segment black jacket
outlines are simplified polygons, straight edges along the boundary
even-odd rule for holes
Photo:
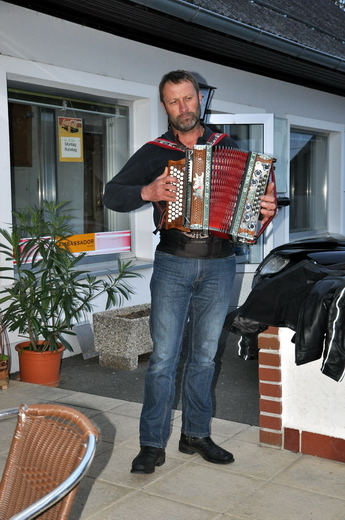
[[[224,325],[226,329],[236,334],[241,335],[239,355],[245,359],[252,359],[257,356],[257,336],[270,326],[283,327],[288,327],[296,332],[292,340],[295,344],[295,361],[298,366],[318,359],[323,356],[322,372],[337,381],[342,379],[345,367],[345,264],[340,264],[329,267],[320,266],[309,260],[304,260],[292,268],[260,283],[254,288],[243,305],[228,315]]]
[[[321,371],[326,375],[337,381],[342,380],[345,372],[345,271],[343,276],[328,275],[314,285],[303,303],[299,317],[295,338],[296,352],[295,356],[297,366],[323,357],[323,361]]]

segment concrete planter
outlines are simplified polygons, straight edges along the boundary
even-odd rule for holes
[[[128,370],[133,370],[137,368],[138,364],[138,355],[145,354],[152,351],[152,343],[150,335],[149,322],[150,304],[144,304],[124,308],[100,312],[93,315],[94,341],[96,351],[99,352],[99,359],[100,365]]]

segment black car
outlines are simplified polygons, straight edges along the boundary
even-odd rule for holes
[[[316,238],[306,239],[300,240],[282,245],[272,250],[259,265],[255,273],[252,286],[253,287],[260,281],[264,279],[273,277],[278,273],[288,270],[302,260],[309,259],[313,260],[316,264],[325,265],[332,265],[341,263],[345,263],[345,235],[332,235],[320,236]]]

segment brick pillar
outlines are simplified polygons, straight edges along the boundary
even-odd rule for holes
[[[278,328],[270,327],[265,332],[259,336],[259,382],[260,404],[260,443],[282,448],[291,451],[320,457],[345,463],[345,438],[337,438],[312,432],[291,428],[282,428],[282,391],[281,370],[280,343],[278,333]]]
[[[260,443],[283,447],[282,417],[282,394],[281,371],[280,344],[277,327],[269,327],[266,331],[259,336],[259,382],[260,404]]]

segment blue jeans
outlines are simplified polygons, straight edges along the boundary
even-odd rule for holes
[[[189,318],[189,343],[182,384],[182,432],[189,436],[206,437],[210,435],[210,425],[212,414],[212,404],[211,387],[215,366],[214,359],[217,351],[219,339],[228,309],[236,266],[235,257],[211,259],[196,259],[184,258],[156,251],[153,274],[151,281],[151,314],[150,323],[153,347],[145,380],[145,392],[140,424],[140,445],[164,448],[170,434],[172,409],[175,395],[175,377],[181,351],[185,326]]]

